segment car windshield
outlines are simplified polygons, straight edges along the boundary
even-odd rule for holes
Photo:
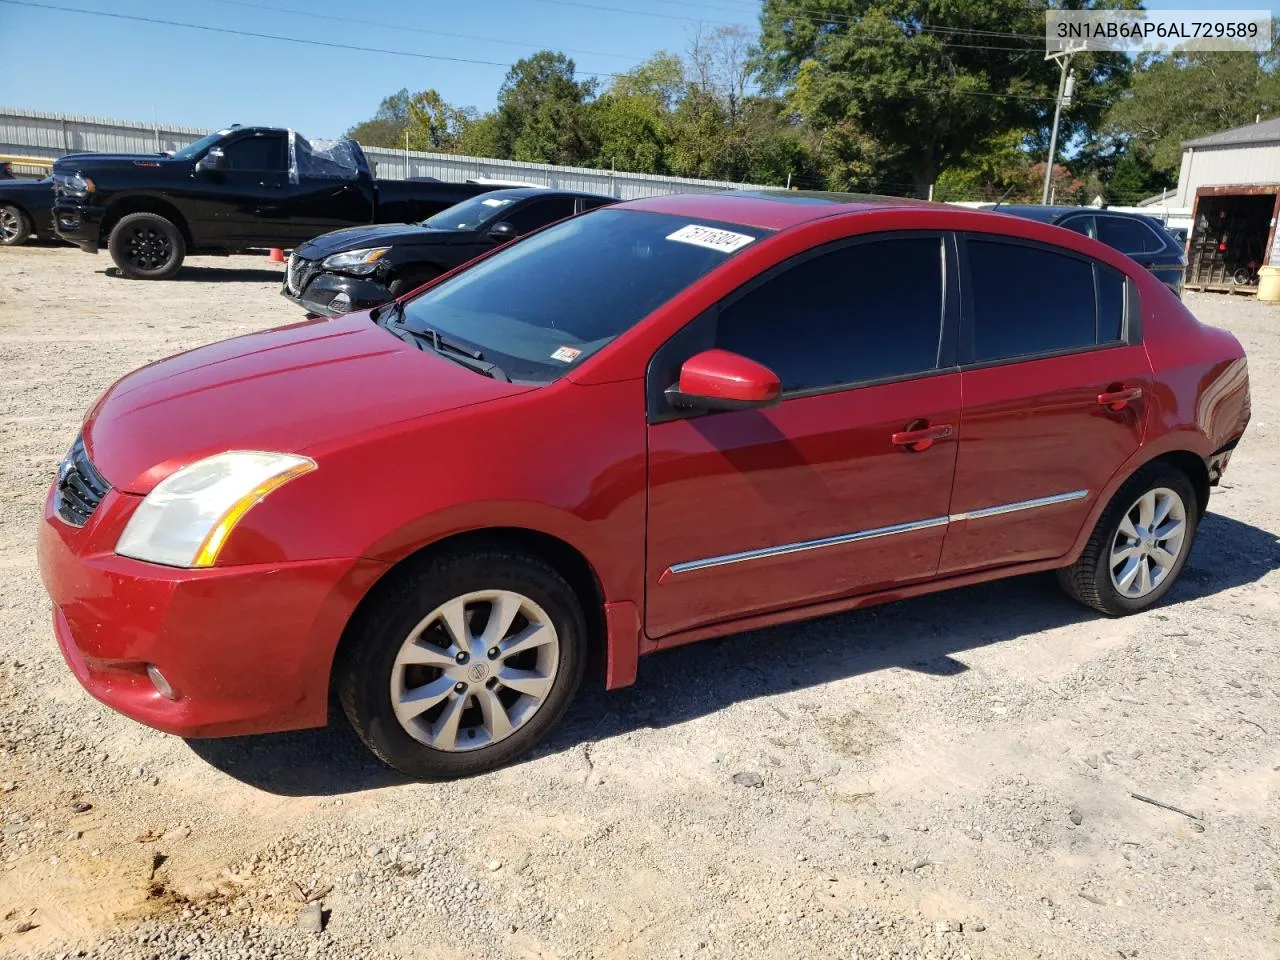
[[[505,209],[520,200],[524,196],[480,195],[453,205],[423,221],[423,225],[438,229],[461,230],[475,230],[496,217]]]
[[[202,152],[221,138],[222,134],[218,133],[212,133],[184,147],[177,151],[172,155],[174,159],[185,160],[193,159]]]
[[[642,211],[600,209],[562,222],[507,247],[405,304],[404,326],[420,332],[430,331],[475,348],[487,361],[498,365],[514,380],[550,382],[590,356],[695,281],[710,272],[765,233],[757,229]]]

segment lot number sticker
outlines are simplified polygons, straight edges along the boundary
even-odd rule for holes
[[[567,346],[562,346],[551,354],[551,358],[560,362],[569,363],[573,362],[581,354],[581,350]]]
[[[717,228],[693,224],[689,224],[667,236],[668,240],[690,244],[730,254],[754,241],[753,237]]]

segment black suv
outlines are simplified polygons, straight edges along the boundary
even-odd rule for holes
[[[1028,205],[996,205],[995,212],[1037,220],[1066,228],[1098,240],[1134,259],[1152,272],[1176,294],[1181,297],[1187,260],[1183,248],[1160,222],[1150,217],[1095,208]]]
[[[579,192],[532,187],[497,190],[462,201],[421,222],[336,230],[304,243],[291,254],[282,294],[314,315],[332,316],[377,306],[410,291],[501,244],[565,218],[615,201],[607,197]]]

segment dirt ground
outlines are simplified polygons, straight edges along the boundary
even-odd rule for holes
[[[281,269],[258,257],[197,260],[172,283],[135,282],[110,276],[106,257],[41,246],[0,251],[0,900],[0,956],[205,957],[806,957],[1280,958],[1280,743],[1280,495],[1280,308],[1225,296],[1187,295],[1200,319],[1230,328],[1249,350],[1254,419],[1212,504],[1180,584],[1157,610],[1108,621],[1068,602],[1049,575],[1016,579],[809,623],[726,638],[642,660],[638,685],[614,694],[585,692],[553,740],[522,764],[459,784],[409,784],[370,761],[338,718],[325,730],[241,740],[183,742],[116,716],[83,693],[58,656],[32,541],[45,492],[85,410],[113,380],[140,364],[216,339],[301,318],[277,293]],[[1133,798],[1134,792],[1180,807],[1198,820]]]

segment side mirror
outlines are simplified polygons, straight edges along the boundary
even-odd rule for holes
[[[773,406],[780,402],[781,382],[777,375],[767,367],[742,355],[719,349],[711,349],[697,354],[686,361],[681,368],[679,381],[664,392],[668,402],[677,409],[733,410]]]
[[[221,148],[213,147],[195,164],[195,172],[200,173],[216,172],[228,169],[228,163],[224,153]]]
[[[492,225],[489,231],[490,238],[500,243],[506,242],[517,237],[517,229],[509,222],[502,221]]]

